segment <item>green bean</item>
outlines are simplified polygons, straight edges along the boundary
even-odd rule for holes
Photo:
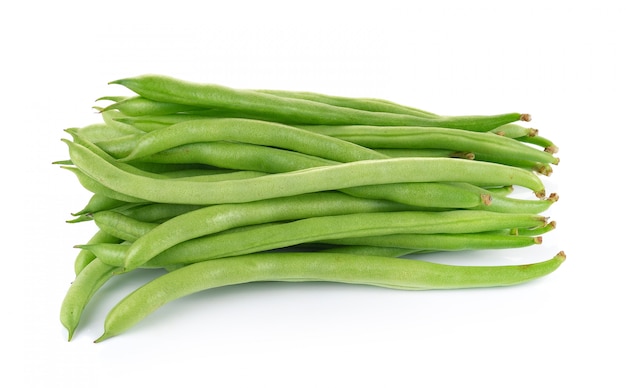
[[[153,116],[125,117],[121,117],[116,120],[131,125],[145,132],[151,132],[166,127],[186,121],[211,118],[236,118],[260,120],[259,118],[249,115],[241,114],[241,112],[232,112],[214,109],[213,110],[184,114],[176,114]]]
[[[342,245],[370,245],[374,246],[402,248],[417,250],[448,251],[471,250],[503,249],[520,248],[540,244],[542,240],[540,236],[501,235],[496,233],[475,233],[453,234],[416,234],[403,233],[388,235],[322,240],[323,243]]]
[[[110,127],[122,133],[127,133],[127,134],[144,132],[136,127],[122,122],[118,121],[118,118],[125,117],[121,112],[113,110],[107,111],[101,111],[100,115],[105,123]]]
[[[212,84],[199,84],[159,75],[143,75],[113,81],[109,84],[119,84],[146,98],[151,100],[210,108],[216,108],[246,112],[273,121],[298,122],[304,124],[321,124],[344,125],[359,124],[382,125],[411,125],[452,127],[470,130],[487,131],[510,122],[529,119],[528,115],[516,113],[488,116],[478,116],[423,118],[409,115],[380,112],[370,112],[356,109],[340,107],[317,102],[291,98],[280,97],[248,90],[240,90]]]
[[[372,150],[349,142],[286,125],[255,120],[222,118],[187,121],[141,135],[134,144],[130,138],[124,141],[132,144],[131,153],[120,160],[125,161],[133,160],[184,144],[215,141],[234,141],[283,148],[327,159],[343,162],[366,159],[382,159],[387,157]]]
[[[495,194],[500,195],[504,197],[513,192],[514,190],[513,186],[501,186],[497,187],[485,187],[484,189],[493,194]]]
[[[173,148],[141,159],[152,162],[177,163],[186,163],[193,162],[210,164],[219,167],[244,170],[256,170],[271,173],[287,172],[328,165],[339,164],[337,162],[276,148],[248,144],[224,142],[213,142],[209,143],[194,143]],[[471,208],[479,206],[482,200],[481,193],[474,193],[459,187],[440,183],[401,183],[355,187],[339,190],[345,193],[358,197],[376,199],[385,199],[414,206],[424,207]]]
[[[139,221],[114,211],[103,211],[93,214],[93,219],[99,229],[122,240],[133,242],[143,235],[146,234],[155,228],[158,224],[154,223]]]
[[[484,199],[474,208],[478,210],[487,210],[495,212],[510,213],[527,213],[538,214],[547,211],[559,198],[557,194],[552,194],[546,198],[538,200],[530,200],[518,198],[507,197],[506,195],[485,189],[474,185],[463,183],[452,183],[450,184],[481,196]]]
[[[206,169],[204,174],[183,174],[182,171],[177,174],[167,173],[163,174],[174,180],[178,180],[202,182],[214,182],[225,181],[242,180],[259,177],[268,175],[266,173],[255,171],[247,171],[247,170],[218,173],[214,174],[206,173]]]
[[[133,135],[141,134],[142,131],[126,126],[122,127],[118,126],[112,126],[105,123],[94,124],[80,128],[70,128],[66,130],[66,132],[75,134],[87,140],[92,143],[96,143],[107,139],[130,135],[135,134]]]
[[[480,162],[445,158],[401,158],[353,162],[286,173],[274,174],[242,180],[212,182],[166,181],[133,174],[123,170],[114,163],[110,163],[79,144],[63,139],[68,146],[71,158],[74,162],[86,175],[99,177],[102,184],[117,192],[149,201],[163,203],[197,204],[202,205],[225,203],[237,203],[359,186],[405,182],[465,182],[483,186],[519,185],[534,191],[539,198],[545,195],[545,189],[541,180],[531,172],[512,167]]]
[[[144,205],[122,210],[120,213],[135,220],[143,222],[155,222],[159,223],[164,221],[201,208],[201,206],[195,205],[166,204],[156,203],[150,203]]]
[[[108,187],[103,185],[99,182],[86,174],[78,168],[69,166],[61,166],[61,168],[70,171],[75,174],[80,184],[87,190],[92,193],[108,197],[120,201],[130,203],[145,203],[147,200],[123,194],[111,189]]]
[[[103,109],[103,112],[114,110],[117,110],[123,114],[129,116],[158,115],[164,115],[181,112],[196,111],[204,109],[187,105],[175,104],[164,102],[154,101],[138,96],[133,96],[112,104]]]
[[[519,141],[543,147],[545,152],[551,154],[557,153],[559,149],[551,140],[541,136],[535,135],[537,136],[527,136],[518,138]]]
[[[313,167],[317,167],[339,163],[330,160],[292,151],[270,147],[250,144],[221,141],[193,143],[182,145],[141,158],[140,160],[153,163],[200,163],[220,168],[255,171],[270,173],[284,172]]]
[[[397,148],[446,149],[497,156],[500,155],[504,156],[515,155],[515,159],[554,164],[558,163],[558,159],[551,154],[529,146],[517,140],[489,133],[478,133],[449,128],[399,127],[351,126],[299,126],[331,137],[348,141],[366,147],[374,149],[383,148]]]
[[[537,129],[525,127],[514,123],[509,123],[489,131],[498,135],[511,138],[516,138],[528,136],[536,136],[538,132]]]
[[[117,163],[116,159],[110,156],[110,155],[95,144],[91,142],[87,139],[83,137],[76,131],[69,129],[65,131],[70,134],[74,142],[83,146],[88,149],[96,155],[101,158],[110,163],[114,163],[118,167],[123,170],[134,174],[141,175],[146,177],[159,179],[163,178],[161,175],[145,171],[128,164],[124,163]]]
[[[483,161],[514,166],[522,168],[548,176],[552,173],[552,168],[551,164],[558,165],[560,159],[544,152],[545,155],[550,155],[551,162],[539,162],[535,160],[527,159],[520,157],[513,153],[500,153],[496,154],[492,153],[491,154],[479,152],[473,152],[474,160]]]
[[[370,256],[399,257],[401,257],[419,252],[419,250],[391,247],[383,247],[367,245],[352,245],[350,246],[336,246],[322,250],[319,252],[328,253],[335,253],[359,255]]]
[[[116,199],[111,198],[106,196],[102,194],[93,194],[86,205],[80,210],[77,212],[71,214],[75,216],[85,215],[100,211],[113,209],[128,205],[130,203]]]
[[[522,236],[538,236],[544,234],[553,230],[556,228],[556,221],[552,221],[542,227],[530,228],[516,228],[510,232],[512,234]]]
[[[62,324],[68,331],[68,341],[71,339],[79,323],[83,311],[88,302],[98,289],[110,279],[114,275],[116,268],[103,263],[96,257],[80,271],[70,286],[62,303],[60,317]]]
[[[74,269],[76,276],[92,261],[97,257],[91,252],[87,250],[80,250],[75,259],[74,264]],[[117,244],[121,242],[120,239],[105,232],[99,229],[89,240],[86,244],[113,243]]]
[[[110,311],[105,320],[104,333],[94,342],[100,342],[124,332],[167,303],[187,295],[218,287],[260,281],[287,281],[292,282],[319,281],[369,285],[381,287],[408,290],[449,289],[484,287],[509,286],[530,281],[551,273],[556,270],[565,259],[565,254],[561,252],[551,259],[532,264],[497,266],[455,266],[416,260],[371,256],[363,256],[332,253],[265,253],[208,261],[187,266],[165,274],[145,284],[127,296]]]
[[[119,102],[126,99],[130,98],[132,97],[124,96],[103,96],[97,99],[96,98],[96,102],[101,101],[110,101],[116,103],[114,102]]]
[[[445,149],[423,148],[372,148],[376,151],[390,157],[451,157],[472,160],[474,159],[474,155],[470,152],[465,152]]]
[[[278,90],[254,90],[257,92],[269,94],[281,97],[300,99],[313,101],[336,106],[374,112],[382,112],[404,114],[420,117],[426,117],[435,118],[439,116],[436,114],[422,110],[398,104],[386,100],[367,98],[352,98],[348,97],[327,95],[318,93],[308,92],[301,92]]]

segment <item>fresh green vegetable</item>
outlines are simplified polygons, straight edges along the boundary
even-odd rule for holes
[[[159,75],[145,75],[110,82],[125,87],[135,94],[100,97],[102,122],[65,130],[69,157],[54,163],[73,174],[92,195],[68,223],[93,222],[98,229],[88,241],[76,245],[80,250],[74,261],[75,277],[61,305],[60,320],[72,339],[93,296],[114,276],[144,268],[160,268],[166,271],[133,292],[111,310],[105,321],[105,332],[96,342],[121,334],[162,305],[201,290],[255,281],[329,281],[414,290],[505,286],[530,281],[555,271],[566,257],[562,252],[550,260],[513,265],[491,266],[452,266],[428,262],[429,252],[521,249],[542,243],[543,236],[557,225],[543,214],[559,199],[555,193],[546,196],[544,180],[559,162],[555,143],[518,122],[531,120],[528,114],[510,113],[491,115],[445,116],[382,99],[345,97],[312,92],[240,89],[211,84],[194,83]],[[514,196],[513,187],[521,188],[521,196]]]

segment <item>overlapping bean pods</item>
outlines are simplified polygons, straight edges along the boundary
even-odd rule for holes
[[[69,158],[54,163],[72,172],[92,197],[72,214],[71,223],[93,222],[98,229],[89,241],[75,245],[80,249],[74,261],[74,278],[61,305],[61,320],[71,340],[92,297],[114,276],[141,268],[163,268],[167,271],[134,291],[112,309],[106,319],[104,333],[96,342],[121,334],[166,303],[202,290],[255,281],[328,281],[412,290],[507,286],[530,281],[555,271],[566,257],[562,251],[549,260],[512,265],[492,266],[443,265],[427,261],[430,252],[519,249],[542,243],[543,236],[557,225],[543,214],[559,199],[555,193],[547,194],[542,177],[550,175],[559,161],[556,144],[520,122],[530,121],[530,115],[517,113],[465,116],[444,116],[387,100],[268,89],[236,89],[213,84],[191,82],[160,75],[145,75],[112,81],[135,94],[99,97],[102,122],[79,128],[66,128]]]

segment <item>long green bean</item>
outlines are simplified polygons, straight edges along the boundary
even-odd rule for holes
[[[72,161],[78,166],[85,175],[98,177],[102,185],[122,194],[154,202],[209,205],[220,203],[237,203],[323,191],[341,189],[350,187],[403,182],[465,182],[483,186],[498,186],[519,185],[534,191],[539,198],[545,195],[545,188],[542,181],[533,173],[517,168],[489,163],[445,158],[401,158],[353,162],[286,173],[268,175],[244,180],[212,182],[166,181],[132,174],[103,159],[79,144],[64,140],[68,146]]]
[[[110,82],[124,86],[141,96],[151,100],[210,108],[218,108],[237,111],[245,111],[271,121],[292,123],[345,125],[358,124],[381,125],[411,125],[448,127],[479,131],[487,131],[502,125],[520,120],[529,120],[528,114],[512,113],[490,116],[472,116],[425,118],[408,115],[382,112],[372,112],[330,105],[313,101],[283,97],[247,90],[235,89],[219,85],[194,83],[165,76],[148,74],[140,76],[121,79]]]
[[[183,267],[156,278],[133,292],[117,304],[107,315],[104,332],[95,342],[100,342],[126,331],[160,307],[174,300],[200,291],[223,286],[260,281],[287,281],[291,282],[314,281],[323,281],[370,285],[374,286],[407,290],[446,289],[506,286],[527,282],[546,275],[556,270],[565,259],[565,255],[561,252],[551,259],[541,262],[529,264],[500,266],[456,266],[432,263],[425,261],[372,256],[362,256],[332,253],[266,253],[207,261]]]

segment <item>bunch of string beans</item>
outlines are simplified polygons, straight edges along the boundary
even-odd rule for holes
[[[111,102],[105,107],[99,107],[103,121],[84,127],[67,129],[69,158],[55,163],[75,174],[81,185],[93,195],[70,222],[95,222],[98,231],[81,248],[74,262],[75,277],[61,306],[61,320],[71,339],[91,298],[111,277],[140,268],[161,268],[167,271],[128,295],[106,316],[104,333],[96,342],[120,334],[169,301],[209,288],[255,281],[331,281],[412,290],[505,286],[525,282],[552,273],[566,257],[561,251],[549,260],[521,265],[483,266],[444,265],[423,260],[428,252],[520,248],[541,243],[542,235],[556,227],[543,214],[557,199],[556,194],[546,195],[541,176],[549,176],[558,162],[556,146],[536,130],[517,123],[531,120],[528,114],[511,113],[488,116],[443,116],[380,99],[339,97],[315,93],[274,90],[244,90],[209,84],[198,84],[159,75],[147,75],[113,81],[135,93],[131,96],[107,96],[98,100]],[[510,196],[514,186],[534,195],[524,198]]]

